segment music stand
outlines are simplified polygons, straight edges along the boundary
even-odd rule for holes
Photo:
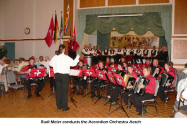
[[[117,83],[119,86],[125,87],[125,83],[122,76],[119,74],[114,73],[113,76],[114,74],[114,79]],[[120,92],[120,103],[118,107],[108,114],[111,114],[116,111],[120,109],[124,110],[123,111],[127,116],[128,117],[129,117],[127,112],[123,106],[122,101],[123,103],[122,99],[123,97],[122,96],[123,92]],[[111,102],[110,104],[110,109],[111,107]]]
[[[104,71],[101,70],[96,70],[96,74],[98,79],[102,81],[107,81],[107,78]],[[95,105],[100,99],[103,98],[103,94],[95,101]],[[106,85],[102,85],[100,86],[100,89],[105,87]],[[103,92],[104,93],[104,92]]]
[[[74,76],[82,77],[82,70],[80,69],[71,69],[70,72],[69,76],[70,75],[72,78],[73,76],[76,77]],[[71,89],[70,96],[70,100],[77,109],[77,104],[76,106],[77,101],[73,98],[74,94],[73,90],[72,92],[72,87]]]
[[[84,75],[89,78],[86,78],[89,80],[86,82],[91,82],[91,77],[95,78],[96,77],[96,73],[95,73],[94,69],[84,69],[82,70]],[[89,91],[87,94],[87,91],[84,97],[88,95],[89,94],[91,93]]]

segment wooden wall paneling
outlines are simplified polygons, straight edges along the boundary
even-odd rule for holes
[[[64,0],[64,19],[63,24],[64,22],[63,27],[65,25],[65,21],[67,13],[66,15],[67,11],[67,8],[69,2],[70,10],[70,25],[67,30],[67,32],[65,36],[70,36],[70,29],[71,31],[71,35],[73,35],[73,0]]]
[[[106,6],[105,5],[105,0],[80,0],[80,8],[94,7]]]
[[[139,0],[139,4],[150,4],[163,3],[169,3],[171,1],[169,0]]]
[[[108,0],[108,4],[109,6],[122,5],[132,5],[136,4],[136,0]]]
[[[187,59],[187,48],[186,50],[187,44],[187,39],[185,40],[181,40],[179,39],[175,40],[174,38],[173,43],[173,58],[176,59]]]
[[[173,5],[175,5],[175,9],[174,22],[174,34],[186,34],[187,36],[187,13],[186,15],[187,9],[187,0],[175,0],[175,4]]]

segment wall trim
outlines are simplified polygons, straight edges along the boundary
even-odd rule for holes
[[[162,3],[160,4],[141,4],[135,5],[137,4],[129,5],[122,5],[108,6],[103,6],[95,7],[91,7],[79,8],[80,10],[83,9],[90,9],[103,8],[109,8],[122,7],[127,7],[140,6],[151,6],[164,5],[172,5],[172,3]]]

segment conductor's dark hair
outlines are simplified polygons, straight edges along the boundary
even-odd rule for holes
[[[187,67],[187,63],[183,66],[185,66],[186,69]]]
[[[62,45],[62,43],[59,47],[59,51],[58,49],[59,53],[62,53],[62,49],[63,51],[65,49],[65,45]]]

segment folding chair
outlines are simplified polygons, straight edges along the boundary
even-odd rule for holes
[[[156,111],[157,113],[157,108],[156,103],[157,105],[156,98],[158,91],[159,87],[159,83],[157,79],[156,81],[156,85],[155,90],[154,98],[150,99],[144,100],[141,101],[142,105],[142,114],[140,115],[143,115],[144,104],[146,103],[150,103],[148,104],[153,103]]]

